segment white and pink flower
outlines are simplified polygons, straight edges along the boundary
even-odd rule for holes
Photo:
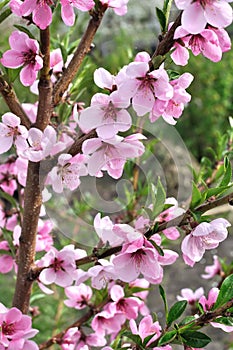
[[[19,31],[14,31],[11,35],[9,39],[10,47],[11,45],[11,50],[6,51],[0,61],[5,67],[12,68],[17,68],[23,66],[23,67],[20,73],[20,79],[23,85],[28,86],[32,85],[36,79],[38,71],[43,67],[43,62],[42,58],[39,53],[39,45],[37,41],[33,39],[29,38],[27,34]]]

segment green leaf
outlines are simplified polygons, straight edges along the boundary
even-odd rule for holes
[[[31,33],[29,29],[23,26],[15,24],[14,27],[18,29],[20,31],[26,33],[29,37],[30,38],[36,40],[35,36]]]
[[[5,69],[7,73],[8,78],[11,83],[13,83],[19,75],[21,68],[12,69],[8,68],[5,68]]]
[[[202,195],[197,186],[193,181],[192,194],[192,199],[190,207],[192,209],[199,205],[200,203],[201,205],[202,199]]]
[[[131,332],[127,331],[123,333],[122,336],[124,336],[134,341],[137,345],[142,346],[142,342],[140,336],[138,335],[132,334]]]
[[[161,30],[164,33],[166,30],[166,17],[162,10],[157,7],[156,8],[156,15],[158,19],[160,24]]]
[[[1,23],[7,18],[11,15],[11,10],[8,8],[0,14],[0,23]]]
[[[159,285],[159,292],[164,304],[165,313],[166,319],[167,321],[168,311],[168,307],[166,293],[163,287],[161,286],[163,285]]]
[[[12,253],[9,251],[2,249],[0,249],[0,255],[7,255],[12,256]]]
[[[39,300],[44,298],[47,296],[45,294],[39,293],[41,294],[36,294],[32,295],[30,299],[30,303],[32,303],[36,301],[37,300]]]
[[[218,317],[218,318],[214,320],[214,322],[222,324],[228,326],[233,326],[233,317],[232,317],[228,316],[230,317]]]
[[[180,326],[178,327],[182,326],[182,329],[185,325],[189,324],[189,326],[192,326],[192,323],[190,322],[195,321],[196,317],[195,319],[195,316],[186,316],[179,324],[178,326]]]
[[[177,302],[170,308],[167,319],[167,325],[169,326],[182,315],[186,308],[188,302],[186,301],[188,300],[182,300]]]
[[[225,157],[224,162],[224,175],[222,180],[220,184],[220,188],[222,186],[227,186],[232,179],[232,171],[231,164],[228,158],[229,157]]]
[[[1,0],[0,9],[1,10],[5,5],[9,3],[10,0]]]
[[[159,255],[164,256],[164,253],[162,249],[159,245],[157,245],[155,241],[151,240],[148,241],[152,244],[159,254]]]
[[[210,338],[206,335],[203,333],[196,331],[185,331],[185,332],[180,334],[183,341],[186,345],[197,348],[201,348],[205,346],[209,343],[211,342],[211,338]]]
[[[233,274],[224,279],[224,280],[221,286],[216,302],[214,305],[213,310],[217,309],[217,308],[222,306],[227,303],[227,302],[233,298]]]
[[[5,240],[6,240],[8,244],[10,249],[11,255],[15,256],[15,248],[13,242],[13,240],[12,231],[10,231],[4,228],[0,228],[2,229],[3,236]]]
[[[18,205],[15,199],[7,193],[1,190],[0,191],[0,198],[2,198],[8,201],[13,207],[17,208],[18,206]]]
[[[163,211],[164,205],[166,198],[166,193],[162,184],[160,180],[160,178],[158,178],[156,189],[154,190],[153,186],[152,189],[152,191],[156,191],[156,194],[155,199],[153,202],[153,211],[154,217],[156,217]]]
[[[172,330],[172,331],[167,332],[160,338],[158,342],[158,346],[161,346],[169,343],[176,338],[177,334],[177,331],[176,330]]]
[[[166,0],[164,1],[163,12],[164,14],[166,19],[166,23],[165,30],[167,30],[167,27],[168,25],[170,12],[173,0]]]
[[[209,197],[216,196],[221,194],[226,190],[228,189],[232,186],[223,186],[221,187],[211,188],[206,191],[206,199],[211,198]]]

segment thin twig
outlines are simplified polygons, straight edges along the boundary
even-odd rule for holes
[[[31,123],[25,112],[22,107],[18,99],[14,90],[13,89],[4,78],[0,74],[0,92],[7,105],[9,108],[9,110],[21,119],[21,124],[25,126],[28,130],[30,128],[31,124]]]
[[[99,2],[97,11],[93,10],[90,14],[92,16],[89,22],[86,30],[76,50],[72,59],[60,78],[54,87],[53,102],[55,106],[60,102],[64,93],[67,89],[72,80],[73,80],[79,69],[83,60],[89,51],[90,51],[92,42],[97,31],[101,23],[104,14],[108,6],[100,4]]]

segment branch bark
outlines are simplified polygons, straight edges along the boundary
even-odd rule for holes
[[[92,17],[89,22],[86,30],[76,50],[72,59],[62,75],[62,76],[55,85],[54,90],[53,102],[55,106],[60,102],[63,95],[66,90],[78,71],[83,60],[86,55],[90,50],[93,39],[101,23],[104,14],[107,8],[108,7],[99,3],[98,6],[98,10],[90,12]]]
[[[27,178],[24,196],[24,210],[18,260],[18,268],[16,286],[13,301],[13,305],[19,309],[24,313],[28,312],[32,284],[34,280],[29,278],[35,259],[35,248],[38,223],[42,202],[42,194],[44,178],[40,173],[40,162],[32,162],[30,161],[28,165]],[[35,125],[38,128],[43,131],[50,121],[52,104],[52,86],[49,72],[50,70],[50,41],[49,28],[40,31],[41,41],[41,49],[43,56],[43,70],[42,68],[39,84],[39,101],[37,119]]]
[[[30,128],[31,124],[31,123],[25,112],[22,107],[13,89],[8,83],[1,75],[0,78],[0,92],[7,105],[9,108],[9,110],[21,119],[21,124],[25,126],[28,130]]]

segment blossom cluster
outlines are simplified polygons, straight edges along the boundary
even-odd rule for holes
[[[174,36],[175,42],[171,56],[174,62],[178,65],[186,65],[188,62],[190,49],[195,56],[201,54],[214,62],[220,61],[223,53],[230,50],[231,46],[231,40],[228,34],[224,28],[228,26],[232,23],[232,9],[229,3],[230,1],[221,0],[205,1],[197,0],[199,1],[191,1],[175,0],[177,8],[183,10],[181,20],[181,26],[176,28]],[[196,18],[195,22],[192,18]]]
[[[30,317],[21,313],[21,311],[16,308],[7,309],[4,305],[0,303],[0,349],[3,350],[7,349],[11,350],[15,349],[22,350],[38,350],[39,348],[35,342],[29,339],[35,336],[38,332],[38,330],[32,328],[32,322]]]
[[[31,14],[33,21],[40,29],[44,30],[51,24],[52,20],[52,9],[53,5],[55,5],[53,0],[27,0],[23,1],[19,0],[10,0],[10,7],[13,13],[15,13],[17,16],[26,17]],[[63,21],[65,25],[69,26],[73,26],[75,22],[75,14],[74,10],[75,8],[82,12],[86,12],[92,10],[95,6],[95,2],[92,0],[60,0],[59,2],[61,5],[61,16]],[[124,15],[127,11],[127,4],[129,0],[100,0],[100,3],[107,8],[112,8],[116,14],[120,16]]]
[[[194,79],[190,73],[185,73],[174,79],[164,63],[155,68],[148,52],[141,52],[114,76],[104,68],[98,68],[94,73],[94,83],[103,90],[92,97],[90,106],[81,108],[77,101],[74,105],[66,126],[57,125],[53,118],[43,131],[33,125],[37,118],[37,104],[21,104],[31,124],[29,130],[22,124],[20,118],[11,112],[4,113],[0,122],[1,154],[14,150],[14,155],[8,158],[0,167],[0,187],[7,197],[17,195],[20,199],[20,205],[24,206],[24,190],[26,186],[26,175],[29,162],[48,164],[49,169],[44,181],[43,198],[44,203],[50,196],[48,189],[61,194],[65,188],[72,191],[80,187],[80,178],[86,176],[102,177],[105,172],[115,180],[122,176],[127,160],[139,157],[145,152],[146,137],[139,132],[129,133],[134,121],[129,111],[131,106],[137,118],[149,117],[150,122],[154,123],[161,117],[170,125],[176,124],[191,96],[186,90]],[[111,350],[111,344],[123,327],[128,326],[132,334],[148,346],[164,335],[159,321],[154,321],[146,303],[150,285],[162,284],[165,266],[175,263],[179,256],[177,252],[166,248],[166,241],[180,239],[180,233],[176,227],[165,228],[162,232],[154,233],[153,229],[185,213],[174,198],[167,198],[164,204],[167,209],[161,211],[152,222],[142,213],[129,225],[98,213],[95,217],[93,225],[99,240],[98,247],[113,250],[110,259],[93,257],[94,264],[83,270],[78,263],[87,257],[87,252],[70,244],[59,250],[54,245],[53,235],[54,225],[45,218],[46,210],[42,207],[38,223],[35,252],[40,252],[35,262],[36,282],[44,294],[54,294],[49,286],[53,284],[63,287],[66,297],[63,304],[69,308],[94,310],[87,333],[82,327],[70,327],[59,341],[63,350],[87,350],[93,347],[101,347],[105,350]],[[230,39],[225,29],[232,21],[232,10],[228,1],[222,0],[203,1],[175,0],[176,7],[182,10],[181,25],[175,31],[171,57],[176,64],[187,65],[190,49],[195,56],[200,53],[215,62],[221,60],[222,54],[230,49]],[[116,14],[121,16],[126,13],[128,0],[62,0],[58,1],[48,0],[10,0],[10,8],[16,15],[26,19],[29,15],[36,26],[43,30],[51,24],[54,5],[61,4],[61,18],[68,27],[75,23],[75,9],[92,13],[100,3],[103,9],[112,8]],[[14,31],[8,39],[11,49],[2,54],[1,64],[8,68],[21,68],[20,79],[23,85],[30,86],[33,93],[38,94],[37,74],[43,67],[43,58],[38,41],[19,31]],[[184,262],[192,267],[203,258],[206,250],[215,249],[227,238],[229,223],[226,219],[218,218],[208,222],[202,218],[186,227],[186,235],[180,244]],[[8,309],[0,303],[0,349],[38,350],[38,346],[31,339],[38,331],[31,328],[31,319],[16,308]],[[3,201],[0,206],[0,272],[5,274],[13,270],[17,272],[17,259],[21,234],[21,213],[18,207],[7,210]],[[206,298],[202,287],[194,292],[187,288],[182,290],[178,300],[187,300],[191,306],[198,302],[205,312],[209,312],[217,299],[219,288],[212,288]],[[50,55],[51,80],[54,85],[71,58],[64,63],[60,49],[55,49]],[[205,267],[204,280],[222,274],[218,257],[214,255],[214,264]],[[96,290],[104,292],[107,296],[99,309],[92,306]],[[86,138],[77,154],[70,152],[81,132]],[[210,325],[231,333],[233,327],[217,323],[218,319]],[[154,347],[153,350],[173,350],[170,344]],[[12,240],[7,240],[6,233],[12,232]],[[92,130],[96,132],[94,137],[88,137]],[[152,204],[143,209],[154,210]],[[125,343],[126,348],[130,349],[131,344]],[[197,21],[192,21],[195,14]]]

